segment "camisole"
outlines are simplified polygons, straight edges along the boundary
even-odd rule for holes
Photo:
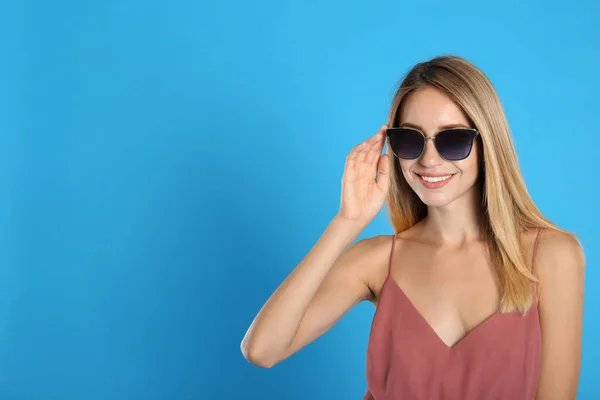
[[[446,345],[420,313],[389,272],[380,293],[378,304],[372,322],[367,350],[366,370],[368,390],[362,400],[435,400],[439,399],[456,400],[535,400],[541,365],[541,334],[537,303],[534,296],[534,303],[527,313],[516,312],[505,314],[497,312],[479,324],[453,346]],[[392,241],[389,270],[392,270],[396,234]],[[539,235],[538,230],[533,249],[534,259]]]

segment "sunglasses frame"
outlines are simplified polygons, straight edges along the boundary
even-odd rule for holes
[[[423,153],[428,139],[434,140],[434,145],[438,154],[446,161],[460,161],[468,158],[472,151],[473,145],[476,138],[479,134],[478,130],[474,128],[459,127],[449,128],[443,129],[437,132],[432,136],[429,137],[419,130],[415,128],[409,127],[395,127],[391,128],[386,128],[386,136],[389,140],[390,148],[395,156],[400,159],[407,160],[411,160],[418,159]],[[465,157],[458,159],[448,159],[443,156],[440,152],[435,144],[435,138],[441,133],[454,130],[464,130],[471,131],[475,133],[471,141],[471,145],[469,151]],[[416,132],[420,134],[424,139],[422,148],[417,156],[413,158],[408,158],[400,157],[392,150],[391,143],[390,130],[392,134],[395,131],[399,131],[401,130],[408,130]]]

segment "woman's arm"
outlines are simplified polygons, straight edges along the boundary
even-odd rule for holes
[[[334,219],[316,244],[302,261],[271,296],[255,318],[243,339],[241,347],[245,358],[255,365],[267,368],[271,367],[287,358],[325,333],[348,311],[359,302],[371,298],[370,279],[385,263],[386,256],[382,250],[389,241],[382,236],[361,240],[344,250],[360,230],[347,221]]]
[[[385,200],[389,187],[389,155],[381,155],[385,140],[385,125],[377,133],[354,148],[348,155],[342,181],[342,192],[339,212],[314,246],[271,296],[254,319],[242,341],[241,348],[244,355],[253,364],[264,367],[270,367],[286,358],[328,330],[350,307],[370,296],[369,279],[371,267],[381,264],[373,249],[383,241],[379,237],[359,242],[347,248],[379,212]]]
[[[577,394],[581,361],[585,258],[582,248],[576,240],[567,234],[546,230],[541,234],[535,266],[540,283],[541,293],[539,308],[542,337],[542,362],[541,373],[536,400],[564,400],[575,399]]]

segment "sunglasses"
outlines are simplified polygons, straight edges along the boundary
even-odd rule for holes
[[[442,130],[431,137],[427,137],[421,132],[413,128],[403,127],[389,128],[385,132],[389,139],[390,147],[395,156],[401,159],[410,160],[415,159],[420,157],[424,150],[427,138],[433,140],[436,149],[440,156],[446,160],[451,161],[457,161],[465,159],[470,155],[474,140],[479,133],[476,129],[468,128],[453,128]]]

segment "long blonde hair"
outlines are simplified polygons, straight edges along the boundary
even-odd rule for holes
[[[480,133],[483,150],[483,155],[480,182],[482,186],[482,225],[489,251],[490,259],[496,269],[502,294],[500,312],[505,313],[517,311],[526,312],[534,302],[530,282],[538,282],[526,261],[526,252],[520,235],[524,232],[533,229],[551,229],[574,235],[556,226],[542,215],[530,197],[521,174],[514,145],[502,105],[492,84],[483,72],[465,59],[455,56],[439,56],[426,62],[418,63],[406,75],[395,94],[389,114],[388,127],[398,126],[402,103],[407,95],[423,87],[433,86],[451,97],[461,108]],[[387,209],[394,229],[399,232],[407,229],[426,217],[427,207],[412,190],[404,178],[397,157],[390,157],[390,188],[387,201]]]

